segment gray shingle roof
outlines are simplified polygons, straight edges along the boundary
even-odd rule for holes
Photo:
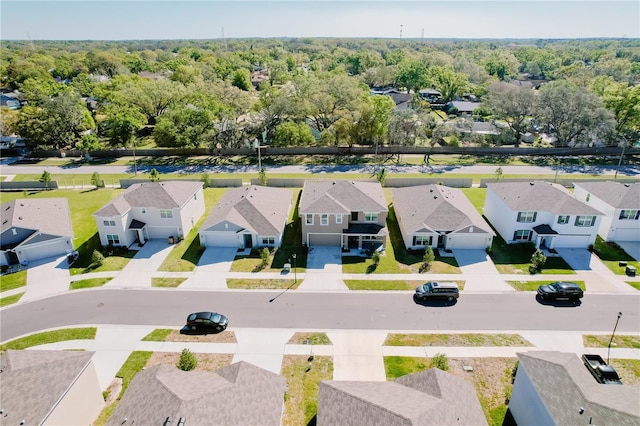
[[[260,186],[250,185],[252,186],[229,189],[223,196],[207,217],[200,229],[204,230],[226,220],[239,226],[253,231],[259,235],[274,236],[284,232],[283,226],[285,225],[292,200],[293,190]]]
[[[574,185],[582,188],[605,202],[615,208],[622,209],[640,209],[640,183],[626,184],[609,181],[603,182],[575,182]]]
[[[396,216],[401,220],[404,230],[409,234],[425,229],[436,231],[455,231],[467,228],[470,224],[475,226],[477,232],[485,232],[494,235],[493,231],[464,194],[461,190],[440,185],[431,185],[396,188],[392,190],[393,198],[393,204]]]
[[[2,232],[13,227],[25,228],[35,230],[45,234],[73,237],[73,233],[69,210],[68,201],[66,198],[45,198],[41,199],[18,199],[1,204],[0,219],[2,222]]]
[[[340,425],[387,425],[391,424],[402,425],[482,425],[487,423],[476,395],[473,385],[465,380],[440,370],[433,368],[422,372],[401,377],[391,382],[321,381],[319,391],[317,424],[321,426]]]
[[[119,425],[125,417],[136,424],[148,424],[161,425],[167,417],[171,417],[175,425],[180,417],[184,418],[187,425],[280,425],[286,384],[285,378],[243,361],[241,361],[213,372],[182,371],[173,366],[161,364],[145,369],[136,375],[109,420],[108,425]]]
[[[562,186],[558,184],[541,181],[533,181],[531,182],[517,182],[487,183],[488,190],[494,192],[512,211],[547,211],[557,215],[591,215],[600,216],[603,214],[597,210],[574,198],[571,193]]]
[[[531,351],[518,354],[519,362],[519,368],[523,368],[556,424],[583,424],[588,422],[588,417],[593,417],[593,424],[630,425],[640,424],[640,385],[608,385],[598,384],[575,353],[569,353],[542,351]],[[579,407],[583,407],[588,415],[587,420],[578,411]]]
[[[300,214],[311,213],[349,213],[353,211],[364,212],[384,212],[388,211],[385,197],[380,183],[376,182],[350,181],[344,180],[328,181],[313,181],[307,180],[304,185],[299,207]]]
[[[1,407],[9,417],[3,419],[17,425],[23,419],[27,425],[40,424],[73,382],[84,370],[91,359],[93,352],[82,351],[14,350],[8,350],[0,356],[0,364],[3,370],[0,374],[0,385]]]
[[[116,198],[96,212],[94,215],[104,217],[121,216],[133,207],[141,207],[165,209],[181,208],[203,185],[203,183],[190,181],[167,181],[165,182],[150,182],[132,185]]]

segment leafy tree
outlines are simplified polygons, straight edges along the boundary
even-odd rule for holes
[[[154,133],[154,138],[158,146],[169,147],[179,147],[196,148],[205,143],[208,139],[209,134],[213,129],[216,117],[216,112],[211,109],[191,105],[178,107],[158,118]]]
[[[149,174],[149,179],[150,177],[151,182],[156,182],[160,180],[159,172],[158,172],[156,168],[152,168]]]
[[[179,360],[176,365],[176,367],[183,371],[191,371],[197,367],[197,359],[193,353],[187,348],[184,348],[181,353]]]
[[[435,255],[432,247],[428,245],[426,249],[425,249],[422,261],[423,262],[420,269],[421,272],[430,270],[431,265],[435,260]]]
[[[103,254],[98,250],[93,250],[91,259],[92,263],[91,266],[94,268],[102,266],[105,260],[105,258]]]
[[[488,90],[489,94],[487,100],[488,107],[494,112],[496,118],[505,120],[513,131],[515,135],[516,143],[520,141],[521,135],[526,132],[529,120],[536,111],[536,101],[535,92],[530,89],[522,88],[505,83],[496,83],[489,86]]]
[[[468,77],[464,74],[455,72],[452,66],[436,66],[432,67],[427,70],[428,79],[431,83],[441,94],[444,101],[448,102],[456,98],[462,94],[468,89],[469,85]]]
[[[97,188],[104,187],[104,182],[101,178],[100,174],[96,171],[92,173],[91,180],[91,184],[95,186]]]
[[[376,251],[372,254],[372,256],[371,258],[373,265],[379,265],[381,258],[380,252]]]
[[[131,105],[138,109],[139,112],[146,116],[148,125],[155,125],[157,118],[173,106],[178,104],[185,97],[185,87],[180,83],[162,79],[154,80],[135,79],[127,82],[114,93],[115,100],[121,105]]]
[[[275,146],[304,146],[312,144],[316,141],[313,136],[309,127],[306,123],[296,123],[289,121],[279,124],[275,129],[272,145]]]
[[[516,74],[520,62],[515,58],[511,52],[504,50],[494,50],[485,61],[485,69],[489,74],[497,77],[501,80],[505,80],[509,76]]]
[[[113,146],[121,146],[126,148],[131,144],[135,144],[135,136],[145,123],[145,116],[132,106],[115,104],[115,103],[106,107],[104,112],[107,117],[106,121],[107,125],[106,132],[109,138],[110,142]]]
[[[546,262],[547,258],[545,254],[539,249],[537,249],[532,256],[531,261],[531,272],[535,273],[541,270]]]
[[[39,181],[44,183],[46,188],[50,187],[49,186],[49,183],[52,179],[50,172],[48,170],[44,170],[42,174],[39,180]]]
[[[604,106],[608,109],[613,112],[616,120],[616,131],[624,135],[625,133],[631,139],[640,133],[640,85],[631,86],[627,83],[618,83],[609,77],[602,76],[596,78],[591,85],[591,91],[601,98]]]
[[[427,67],[421,62],[416,60],[407,60],[399,63],[396,78],[396,84],[407,89],[407,94],[412,90],[417,93],[422,88],[428,85]]]
[[[95,134],[91,133],[90,134],[86,134],[82,136],[80,141],[76,145],[76,149],[83,151],[86,154],[93,151],[100,149],[101,145],[98,138]]]
[[[384,186],[385,180],[386,182],[387,175],[386,171],[384,167],[382,167],[376,174],[376,178],[381,185]]]
[[[431,365],[432,369],[434,367],[444,371],[447,371],[449,368],[448,362],[448,358],[446,354],[440,353],[436,353],[431,360]]]
[[[270,250],[266,247],[264,247],[260,252],[261,263],[261,267],[263,268],[267,266],[269,262],[270,256],[271,255]]]
[[[208,188],[210,184],[210,177],[208,173],[207,172],[203,172],[201,175],[201,181],[203,182],[203,186],[204,188]]]
[[[499,181],[503,174],[503,170],[502,167],[498,167],[495,171],[496,179],[496,181]]]
[[[232,79],[231,84],[236,87],[242,90],[247,91],[251,91],[252,85],[249,71],[246,69],[239,69],[234,71],[232,75]]]
[[[261,186],[266,186],[267,184],[267,177],[266,172],[264,168],[261,168],[259,172],[259,181]]]

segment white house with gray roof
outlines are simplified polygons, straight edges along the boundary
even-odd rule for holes
[[[446,249],[485,249],[491,246],[495,233],[460,189],[431,184],[418,186],[397,188],[392,189],[394,211],[406,249],[423,249],[428,246]]]
[[[190,181],[167,181],[163,182],[149,182],[132,185],[121,194],[99,210],[93,215],[96,221],[102,246],[112,245],[128,247],[137,242],[143,244],[150,239],[166,239],[170,237],[177,239],[181,238],[189,232],[204,213],[205,207],[202,182]]]
[[[200,244],[205,247],[234,247],[238,248],[269,247],[280,247],[292,204],[293,191],[288,189],[252,185],[247,187],[240,187],[227,190],[216,206],[212,210],[199,229]]]
[[[62,256],[73,252],[73,233],[68,202],[66,198],[45,198],[41,199],[18,199],[1,204],[0,219],[2,223],[0,237],[0,265],[26,264],[35,261],[56,256]]]
[[[533,242],[536,248],[586,248],[595,242],[599,225],[603,215],[601,212],[577,199],[565,188],[558,184],[540,181],[530,182],[504,182],[488,183],[483,214],[507,243],[516,243]]]
[[[575,182],[573,195],[578,199],[595,208],[604,214],[598,230],[599,235],[606,241],[618,241],[625,242],[629,241],[640,242],[640,182],[634,183],[622,183],[610,181],[602,181],[600,182]]]
[[[532,351],[517,354],[519,362],[509,403],[509,409],[517,425],[612,425],[619,426],[640,424],[640,385],[611,385],[598,383],[575,353],[569,353],[546,351]]]
[[[306,246],[332,246],[359,249],[367,248],[384,247],[388,233],[386,226],[386,220],[388,211],[387,204],[380,182],[337,180],[333,181],[325,180],[306,180],[304,185],[298,210],[301,221],[302,243]]]

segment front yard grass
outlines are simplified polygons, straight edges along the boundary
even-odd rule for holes
[[[173,288],[177,287],[187,280],[187,278],[169,278],[153,277],[151,281],[152,287],[169,288]]]
[[[345,283],[350,290],[381,290],[390,291],[409,290],[413,290],[420,284],[425,283],[421,281],[389,280],[344,280]]]
[[[75,290],[89,288],[100,287],[104,285],[108,282],[112,280],[112,278],[94,278],[92,279],[78,280],[70,283],[69,290]]]
[[[614,367],[616,371],[619,375],[622,381],[626,385],[640,385],[640,360],[636,359],[611,359],[610,364]]]
[[[287,381],[287,390],[285,396],[285,407],[282,422],[282,426],[294,426],[314,424],[317,411],[317,400],[320,380],[333,380],[333,357],[321,356],[315,356],[310,363],[307,356],[297,355],[285,355],[282,364],[282,374]]]
[[[290,344],[305,344],[305,341],[309,342],[313,345],[331,345],[332,343],[328,337],[326,333],[314,332],[296,332],[287,343]]]
[[[635,281],[626,281],[627,284],[640,291],[640,282]]]
[[[431,346],[464,347],[469,346],[478,347],[506,346],[517,347],[521,347],[532,346],[532,344],[518,334],[484,334],[464,333],[462,334],[389,334],[384,343],[385,346]]]
[[[631,348],[640,349],[640,336],[624,335],[615,335],[612,342],[612,347],[623,348]],[[589,347],[600,348],[608,347],[611,337],[604,335],[583,335],[583,344],[585,348]]]
[[[605,265],[614,273],[620,275],[625,275],[625,266],[620,266],[618,262],[623,261],[627,263],[627,265],[634,266],[640,271],[640,263],[628,254],[615,242],[605,242],[598,234],[594,246],[594,251]]]
[[[302,279],[295,282],[293,278],[289,279],[227,279],[227,287],[234,289],[283,289],[287,288],[292,289],[296,289],[301,285]]]
[[[70,340],[91,340],[95,339],[96,331],[96,327],[89,327],[87,328],[75,328],[55,330],[38,333],[16,339],[0,345],[0,352],[3,352],[7,350],[22,350],[31,347],[46,344]]]
[[[532,243],[514,244],[507,244],[499,235],[495,235],[492,246],[489,254],[497,270],[502,274],[530,274],[531,258],[536,249]],[[542,270],[537,272],[539,274],[575,274],[575,271],[560,257],[548,257]]]
[[[18,302],[20,299],[24,294],[24,292],[23,292],[2,298],[0,298],[0,307],[8,306],[9,305]]]
[[[537,291],[538,287],[542,285],[547,285],[557,281],[545,280],[540,281],[507,281],[507,283],[517,291]],[[575,281],[571,280],[571,282],[577,283],[583,291],[586,291],[586,287],[584,281]]]
[[[9,274],[4,274],[0,276],[0,293],[6,291],[14,289],[21,287],[26,286],[27,276],[26,270],[21,271]]]

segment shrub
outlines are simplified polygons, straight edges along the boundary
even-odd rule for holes
[[[208,188],[210,184],[210,177],[208,173],[207,172],[203,172],[201,175],[201,181],[203,182],[203,186],[204,188]]]
[[[423,262],[420,268],[420,272],[428,271],[430,268],[431,264],[435,259],[435,255],[431,246],[428,246],[425,250],[423,257]]]
[[[371,258],[373,263],[373,264],[378,265],[380,262],[380,253],[376,251],[376,252],[373,253]]]
[[[532,256],[531,261],[531,268],[532,273],[534,273],[541,270],[544,265],[546,262],[547,258],[545,254],[539,249],[537,249]]]
[[[266,267],[268,265],[270,256],[271,253],[267,247],[265,247],[260,251],[261,265],[262,267]]]
[[[197,366],[197,360],[195,356],[188,348],[184,348],[181,353],[179,361],[176,365],[180,370],[187,371],[194,370]]]
[[[96,267],[102,266],[104,262],[105,258],[103,254],[99,251],[98,250],[94,250],[92,254],[92,264]]]
[[[435,355],[434,356],[431,361],[431,367],[433,367],[446,371],[449,369],[448,362],[448,357],[445,355],[447,354],[439,353]]]

